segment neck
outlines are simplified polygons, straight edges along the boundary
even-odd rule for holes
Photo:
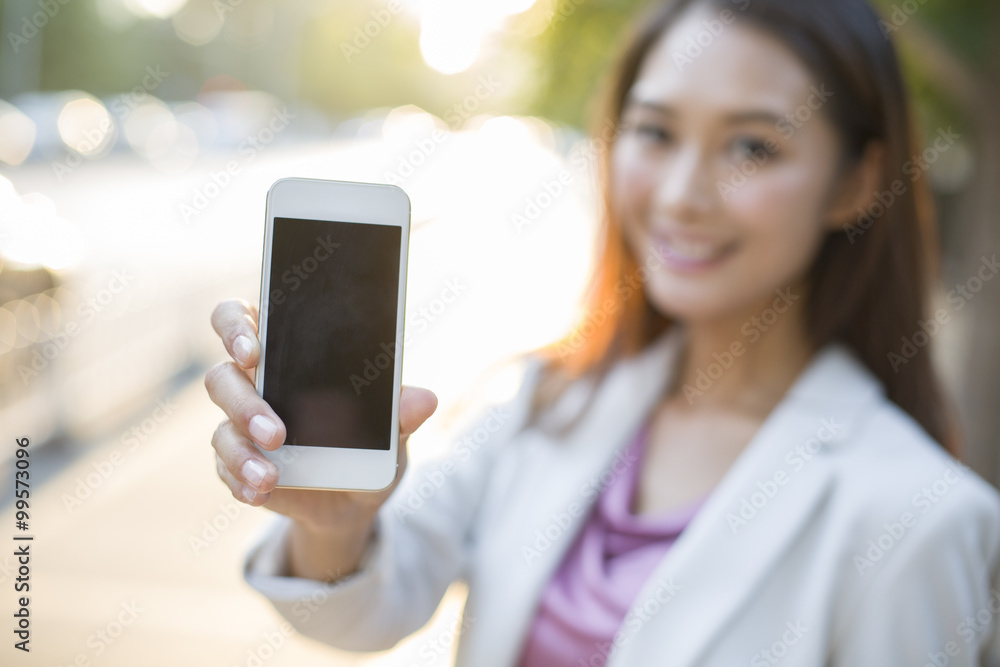
[[[691,410],[706,408],[736,411],[764,418],[779,401],[807,364],[813,352],[805,334],[802,290],[792,289],[770,295],[750,310],[729,317],[686,323],[685,349],[678,362],[676,380],[670,398]]]

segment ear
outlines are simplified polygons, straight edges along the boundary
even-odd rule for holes
[[[840,175],[830,202],[827,218],[827,225],[833,229],[840,229],[856,221],[859,216],[858,210],[866,210],[874,200],[882,183],[885,161],[885,147],[882,141],[873,140],[868,142],[859,160]]]

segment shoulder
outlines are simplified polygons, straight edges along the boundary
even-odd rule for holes
[[[874,521],[884,520],[907,511],[923,516],[936,509],[956,507],[981,521],[988,519],[1000,527],[1000,492],[971,469],[955,458],[927,433],[913,417],[888,398],[882,384],[848,348],[841,344],[831,344],[824,349],[795,388],[797,399],[793,406],[805,413],[846,415],[846,423],[835,438],[825,446],[825,458],[834,477],[834,498],[848,510]]]
[[[990,605],[1000,564],[1000,492],[941,447],[907,413],[883,396],[871,402],[850,437],[832,447],[826,460],[835,468],[835,479],[827,510],[827,529],[835,533],[833,560],[838,564],[836,628],[838,658],[834,664],[856,664],[872,655],[899,656],[904,645],[916,661],[962,636],[968,642],[977,638],[962,631],[964,621]],[[913,637],[914,628],[922,628],[920,635]]]
[[[881,556],[893,551],[901,555],[894,559],[901,568],[907,560],[944,561],[960,559],[968,565],[974,562],[987,569],[995,567],[1000,549],[1000,493],[973,470],[956,459],[926,433],[914,419],[894,403],[880,395],[872,401],[858,421],[852,436],[830,448],[829,459],[835,470],[835,484],[831,502],[850,538],[853,566],[862,575],[868,567],[879,570]]]
[[[945,450],[938,442],[931,438],[911,416],[882,394],[873,399],[865,414],[860,417],[852,436],[833,448],[834,457],[842,460],[841,483],[849,490],[863,494],[885,495],[889,499],[898,497],[909,500],[911,505],[918,510],[925,507],[926,489],[928,485],[937,490],[936,500],[954,491],[962,500],[995,509],[1000,518],[1000,493],[980,476]]]

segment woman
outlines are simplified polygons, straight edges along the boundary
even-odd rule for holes
[[[517,397],[465,434],[450,461],[431,463],[382,494],[274,490],[276,471],[251,445],[275,450],[285,438],[282,423],[257,396],[248,375],[259,356],[253,307],[226,301],[213,314],[213,324],[236,361],[214,367],[205,379],[210,395],[229,416],[213,437],[220,475],[238,499],[282,514],[247,555],[244,576],[304,634],[348,650],[386,649],[427,622],[450,582],[462,577],[470,585],[457,661],[463,665],[881,665],[972,665],[1000,658],[993,616],[999,611],[1000,495],[957,460],[957,444],[926,349],[914,355],[900,348],[925,322],[934,233],[924,183],[904,168],[914,148],[900,68],[882,25],[864,0],[677,0],[659,4],[638,24],[614,75],[605,117],[617,130],[604,156],[604,242],[587,318],[572,336],[525,359],[525,379]],[[404,439],[433,412],[437,399],[425,389],[403,389],[400,427]],[[891,207],[875,205],[885,191],[895,193]]]

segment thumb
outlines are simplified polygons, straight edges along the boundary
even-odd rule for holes
[[[435,394],[430,390],[418,387],[402,386],[399,407],[399,422],[401,439],[411,434],[431,416],[437,408],[438,400]]]

